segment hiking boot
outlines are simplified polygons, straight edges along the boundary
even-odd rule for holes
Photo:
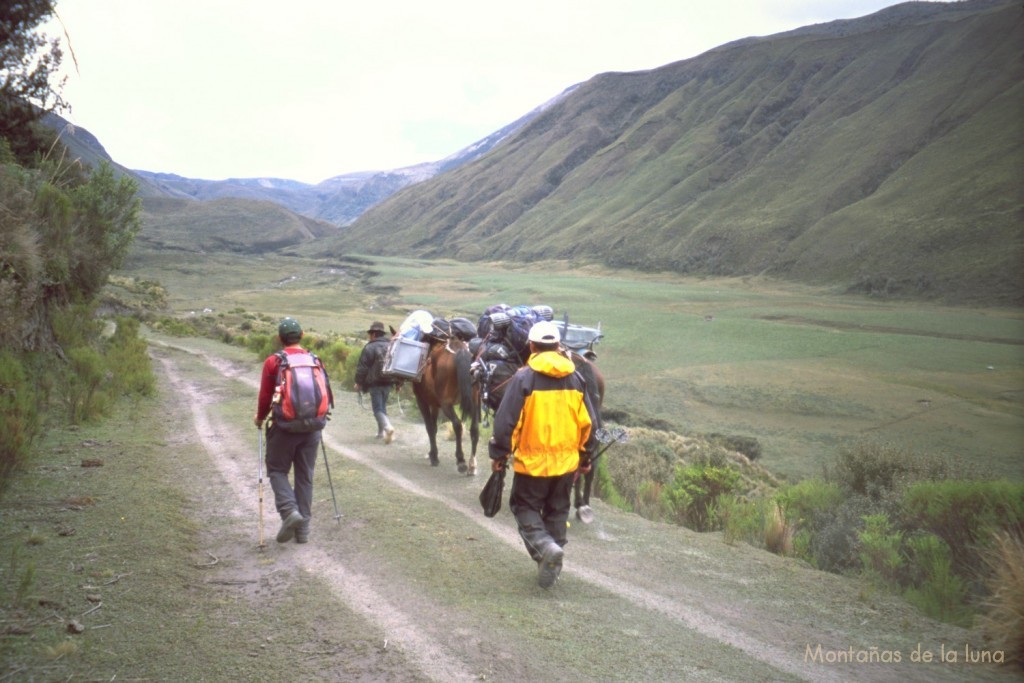
[[[393,439],[395,431],[391,425],[388,425],[385,431],[383,442],[386,445],[391,443]]]
[[[307,543],[309,539],[309,533],[308,529],[298,529],[295,533],[295,542],[301,544]]]
[[[290,541],[295,535],[295,527],[304,521],[303,515],[296,510],[294,510],[283,519],[281,528],[276,536],[277,543],[284,543]]]
[[[541,587],[546,589],[551,587],[557,579],[561,571],[564,553],[563,549],[554,542],[545,547],[538,565],[538,583]]]

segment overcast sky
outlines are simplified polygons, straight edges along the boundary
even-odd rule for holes
[[[68,80],[63,93],[73,108],[64,117],[95,134],[114,160],[132,169],[174,173],[191,178],[278,177],[314,183],[347,172],[392,169],[441,159],[501,128],[569,87],[602,72],[645,70],[688,58],[735,39],[766,35],[834,19],[859,17],[897,3],[893,0],[521,0],[513,3],[482,0],[302,0],[291,4],[275,0],[57,0],[56,7],[78,64],[65,49]],[[60,35],[60,24],[47,33]]]

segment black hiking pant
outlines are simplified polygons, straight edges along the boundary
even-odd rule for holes
[[[321,438],[321,432],[297,433],[288,432],[272,426],[267,435],[266,463],[268,476],[275,498],[276,509],[283,520],[291,511],[298,510],[305,519],[307,524],[311,517],[314,469]],[[289,474],[294,468],[294,486],[290,483]]]
[[[540,561],[544,548],[552,542],[564,547],[567,543],[567,525],[570,509],[570,497],[573,481],[574,472],[552,477],[536,477],[515,472],[510,494],[509,505],[517,523],[518,530],[531,557],[536,561]]]

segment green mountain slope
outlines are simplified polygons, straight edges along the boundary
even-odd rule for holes
[[[148,197],[143,199],[142,208],[143,228],[135,241],[145,247],[201,252],[210,251],[229,251],[245,253],[256,253],[275,250],[317,240],[336,233],[337,227],[325,222],[300,216],[272,202],[233,198],[202,201],[188,199]]]
[[[480,160],[401,191],[316,248],[326,255],[346,251],[482,259],[571,258],[633,268],[716,275],[762,274],[865,291],[999,303],[1020,303],[1024,174],[1021,114],[1024,110],[1024,15],[1018,2],[977,1],[957,3],[907,3],[859,20],[843,21],[726,45],[695,58],[645,72],[604,74],[591,79]]]

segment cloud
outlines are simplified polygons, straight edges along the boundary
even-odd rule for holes
[[[64,93],[73,106],[69,119],[96,135],[114,159],[128,167],[205,178],[276,176],[314,182],[345,172],[393,168],[442,158],[511,122],[568,87],[602,72],[648,69],[693,56],[725,42],[752,35],[765,35],[833,18],[859,16],[892,3],[881,0],[851,0],[841,3],[783,0],[755,3],[724,0],[714,3],[600,0],[525,1],[503,4],[448,0],[430,2],[346,3],[335,0],[307,0],[289,5],[262,0],[62,0],[57,8],[76,55],[80,71],[72,71]]]

